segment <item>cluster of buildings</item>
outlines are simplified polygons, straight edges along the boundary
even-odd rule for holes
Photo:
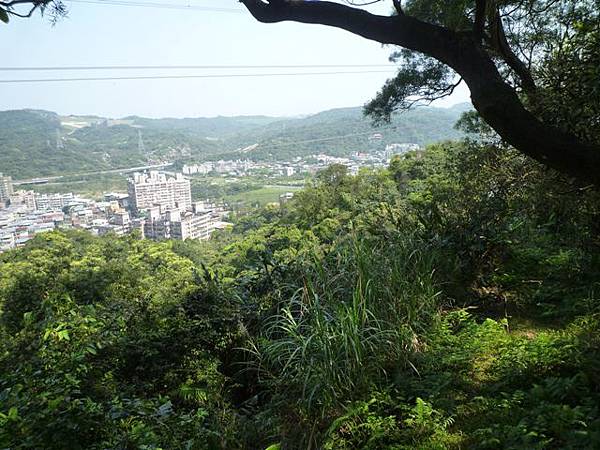
[[[52,230],[58,227],[84,229],[98,235],[110,233],[121,235],[136,231],[143,237],[156,240],[171,239],[208,239],[213,231],[228,225],[224,220],[227,214],[226,208],[207,202],[192,202],[190,181],[183,175],[218,175],[226,177],[238,177],[250,175],[260,175],[272,177],[313,174],[333,164],[347,165],[350,174],[356,174],[361,167],[384,167],[388,165],[392,157],[419,149],[418,145],[410,143],[389,144],[384,149],[353,153],[346,157],[339,157],[323,154],[295,158],[291,161],[275,162],[244,160],[224,160],[185,165],[181,173],[173,174],[156,171],[134,174],[128,181],[128,192],[106,194],[101,202],[76,196],[72,193],[60,194],[42,194],[31,191],[14,191],[11,177],[0,174],[0,252],[22,245],[39,233]],[[291,192],[280,196],[280,204],[286,203],[294,196]],[[374,134],[369,138],[370,142],[382,141],[382,135]],[[252,146],[245,149],[249,151],[257,146]]]
[[[383,168],[388,166],[393,156],[402,155],[410,151],[420,150],[420,145],[412,143],[394,143],[377,150],[371,150],[367,152],[355,152],[346,157],[333,156],[325,154],[318,154],[305,157],[297,157],[290,161],[279,162],[275,161],[229,160],[211,161],[194,164],[185,164],[182,169],[183,174],[191,176],[198,175],[204,176],[211,175],[230,177],[239,177],[251,175],[265,175],[273,177],[291,177],[295,175],[309,175],[325,168],[332,164],[343,164],[349,167],[349,173],[356,174],[361,167]],[[377,141],[382,139],[382,135],[377,133],[369,137],[370,141]]]
[[[64,223],[64,214],[61,212],[44,212],[30,211],[23,208],[12,208],[11,211],[0,210],[0,252],[23,245],[37,234],[40,233],[54,230],[60,224]]]
[[[0,175],[0,252],[23,245],[37,234],[59,228],[70,228],[87,230],[96,235],[111,233],[122,235],[136,231],[144,238],[159,240],[168,239],[209,239],[212,232],[230,225],[223,221],[227,213],[224,207],[207,202],[192,202],[190,182],[179,173],[173,176],[153,171],[145,174],[137,173],[128,181],[128,193],[107,193],[101,202],[80,197],[71,193],[63,194],[42,194],[31,191],[14,191],[11,178]]]
[[[118,235],[123,235],[132,232],[135,228],[142,230],[143,222],[136,219],[132,219],[124,204],[116,199],[114,194],[109,194],[101,201],[96,201],[76,196],[71,193],[67,194],[42,194],[31,191],[16,191],[8,199],[0,205],[0,252],[23,245],[38,234],[59,228],[87,230],[97,235],[101,235],[112,232]]]
[[[210,161],[196,164],[184,165],[182,169],[183,174],[188,175],[207,175],[211,174],[236,177],[250,175],[260,172],[265,172],[289,177],[294,175],[298,171],[289,163],[280,163],[274,162],[270,163],[247,160],[220,160],[214,162]]]
[[[148,210],[144,228],[144,233],[146,237],[158,240],[169,239],[186,240],[191,239],[204,240],[209,239],[212,232],[216,229],[222,228],[227,223],[221,222],[220,211],[216,209],[209,209],[204,202],[197,202],[189,209],[169,208],[163,209],[158,206],[153,207]]]

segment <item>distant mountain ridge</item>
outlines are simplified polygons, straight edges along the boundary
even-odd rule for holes
[[[365,151],[377,146],[398,142],[411,142],[423,145],[442,140],[459,138],[462,134],[452,127],[463,112],[470,109],[470,105],[463,104],[448,108],[421,107],[396,116],[389,125],[373,129],[369,119],[365,118],[360,107],[335,109],[300,118],[253,116],[198,118],[174,118],[154,119],[132,116],[116,119],[87,115],[61,116],[53,112],[33,109],[0,111],[0,171],[19,179],[143,165],[163,161],[195,161],[220,158],[247,158],[271,160],[287,160],[294,157],[320,153],[344,155],[352,151]],[[370,139],[371,134],[380,132],[383,138],[374,144]],[[255,150],[246,153],[239,150],[259,143]]]

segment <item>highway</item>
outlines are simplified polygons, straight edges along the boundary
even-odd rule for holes
[[[117,173],[128,173],[132,172],[170,167],[174,163],[163,163],[165,164],[152,165],[135,167],[114,169],[70,174],[60,176],[42,177],[24,180],[15,180],[12,184],[16,186],[25,185],[42,184],[46,184],[52,181],[56,181],[68,177],[80,177],[84,176]]]

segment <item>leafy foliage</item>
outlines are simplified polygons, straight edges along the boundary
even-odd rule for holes
[[[595,190],[574,188],[568,181],[497,142],[492,134],[473,140],[441,144],[394,159],[387,171],[366,170],[352,177],[342,165],[327,168],[283,207],[269,206],[238,218],[232,231],[219,233],[211,242],[146,242],[132,237],[94,237],[77,231],[41,234],[24,248],[0,255],[0,446],[10,448],[250,448],[398,449],[509,448],[596,448],[600,441],[600,398],[596,385],[600,345],[598,290],[600,259],[599,198]]]

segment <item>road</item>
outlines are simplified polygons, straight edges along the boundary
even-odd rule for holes
[[[87,172],[70,174],[61,176],[43,177],[25,180],[15,180],[12,184],[16,186],[38,184],[46,184],[52,181],[56,181],[68,177],[77,177],[93,175],[98,175],[116,173],[128,173],[132,172],[170,167],[174,163],[163,163],[165,164],[143,166],[135,167],[114,169],[99,171]]]

